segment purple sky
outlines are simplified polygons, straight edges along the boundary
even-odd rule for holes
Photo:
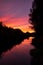
[[[30,11],[30,9],[32,6],[32,1],[34,0],[0,0],[0,21],[3,21],[5,25],[13,27],[13,26],[17,26],[22,25],[20,26],[27,24],[28,26],[28,22],[29,16],[28,15]]]

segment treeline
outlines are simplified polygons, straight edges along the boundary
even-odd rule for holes
[[[1,21],[0,24],[0,54],[2,54],[2,52],[6,51],[14,46],[14,45],[19,44],[24,40],[24,33],[19,29],[15,29],[5,26],[4,27]]]
[[[1,21],[0,23],[0,54],[1,56],[2,52],[4,52],[16,45],[21,43],[22,41],[30,36],[30,33],[26,32],[28,33],[24,33],[19,29],[14,29],[6,26],[5,27]]]

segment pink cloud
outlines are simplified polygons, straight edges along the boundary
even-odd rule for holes
[[[16,27],[26,25],[30,25],[28,21],[29,19],[28,15],[27,17],[14,18],[13,16],[16,14],[8,15],[7,13],[5,16],[0,18],[0,22],[1,20],[6,26],[11,27]]]

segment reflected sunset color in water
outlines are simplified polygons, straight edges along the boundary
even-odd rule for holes
[[[0,60],[0,65],[26,65],[30,64],[31,57],[29,53],[30,51],[30,49],[34,48],[31,44],[33,38],[31,37],[28,39],[26,39],[19,45],[14,46],[11,50],[9,50],[6,52],[2,54],[2,58]]]

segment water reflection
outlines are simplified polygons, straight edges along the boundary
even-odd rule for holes
[[[2,59],[0,59],[0,65],[30,65],[30,63],[31,57],[29,53],[31,48],[34,48],[31,44],[33,38],[31,36],[29,39],[25,39],[20,45],[12,46],[14,47],[10,50],[9,50],[6,52],[2,54]]]

